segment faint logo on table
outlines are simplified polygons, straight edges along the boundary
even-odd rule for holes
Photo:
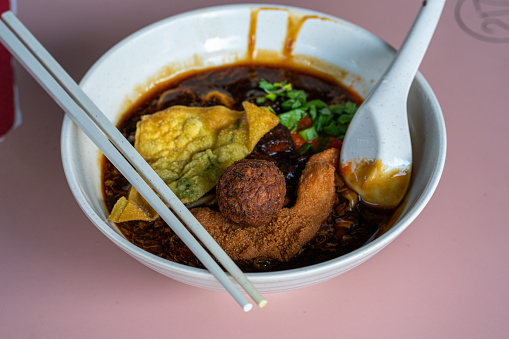
[[[509,0],[458,0],[455,9],[455,17],[458,24],[462,29],[471,36],[479,40],[495,43],[509,43]]]

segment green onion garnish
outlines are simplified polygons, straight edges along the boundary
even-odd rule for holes
[[[311,118],[313,122],[313,126],[305,130],[299,132],[306,141],[313,140],[318,137],[318,133],[324,132],[328,135],[343,139],[347,128],[358,108],[357,104],[351,101],[347,101],[336,105],[328,105],[321,100],[313,100],[307,101],[307,94],[302,90],[293,89],[292,85],[286,81],[278,83],[271,83],[265,80],[261,80],[258,86],[266,92],[265,96],[257,99],[258,104],[264,103],[267,100],[274,102],[278,101],[280,105],[281,110],[278,116],[282,125],[286,126],[293,132],[297,131],[299,121],[303,118],[307,116]],[[271,111],[275,113],[273,109]]]
[[[317,138],[318,136],[318,135],[314,127],[310,127],[299,132],[300,135],[307,141],[311,141]]]

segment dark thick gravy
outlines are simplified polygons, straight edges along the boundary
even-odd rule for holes
[[[202,106],[225,105],[232,109],[241,110],[243,100],[256,103],[256,99],[266,95],[257,85],[262,78],[270,82],[278,82],[286,80],[292,84],[294,88],[304,90],[308,95],[309,100],[319,99],[329,104],[334,104],[349,100],[360,104],[361,98],[355,93],[329,78],[300,69],[250,65],[234,66],[190,73],[162,85],[148,93],[127,112],[117,127],[133,144],[136,124],[142,115],[153,113],[173,105]],[[387,224],[393,211],[368,209],[362,202],[352,205],[356,198],[346,195],[337,187],[338,196],[335,211],[322,226],[314,239],[304,246],[298,255],[288,262],[279,262],[270,258],[260,258],[237,263],[245,272],[274,271],[296,268],[318,263],[341,256],[358,248],[375,237]],[[195,267],[203,267],[191,252],[166,224],[159,218],[152,222],[134,221],[116,224],[120,230],[129,241],[151,253],[172,261]],[[286,176],[288,204],[292,203],[293,195],[298,177],[311,153],[298,152],[286,128],[279,125],[262,139],[249,157],[254,158],[272,159]],[[117,200],[122,196],[127,196],[130,186],[127,180],[105,159],[103,163],[103,190],[107,207],[110,211]],[[280,109],[278,104],[270,102],[271,106],[277,113]],[[218,208],[214,204],[210,208]]]

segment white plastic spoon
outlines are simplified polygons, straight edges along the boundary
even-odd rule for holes
[[[428,47],[440,17],[446,0],[424,0],[421,8],[410,30],[391,64],[356,113],[346,133],[340,157],[341,172],[348,185],[358,193],[365,202],[382,207],[395,207],[401,202],[407,190],[410,181],[412,166],[412,151],[407,114],[407,100],[410,87]]]

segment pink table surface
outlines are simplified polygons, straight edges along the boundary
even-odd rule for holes
[[[368,262],[330,281],[297,291],[268,295],[269,306],[244,314],[227,293],[206,291],[171,280],[145,267],[125,254],[108,240],[91,224],[75,202],[67,185],[61,165],[59,139],[63,113],[22,67],[16,67],[24,122],[0,144],[0,338],[158,338],[188,337],[299,338],[339,337],[350,338],[506,338],[508,334],[509,271],[508,176],[509,95],[507,81],[509,73],[509,1],[496,0],[449,0],[421,71],[434,89],[443,109],[448,131],[448,154],[444,174],[435,195],[419,217],[398,239]],[[80,79],[97,58],[121,38],[152,22],[177,13],[227,1],[98,0],[78,1],[50,0],[19,0],[19,17],[75,78]],[[306,7],[341,17],[375,32],[394,46],[399,46],[416,13],[420,0],[338,0],[278,1],[278,3]]]

